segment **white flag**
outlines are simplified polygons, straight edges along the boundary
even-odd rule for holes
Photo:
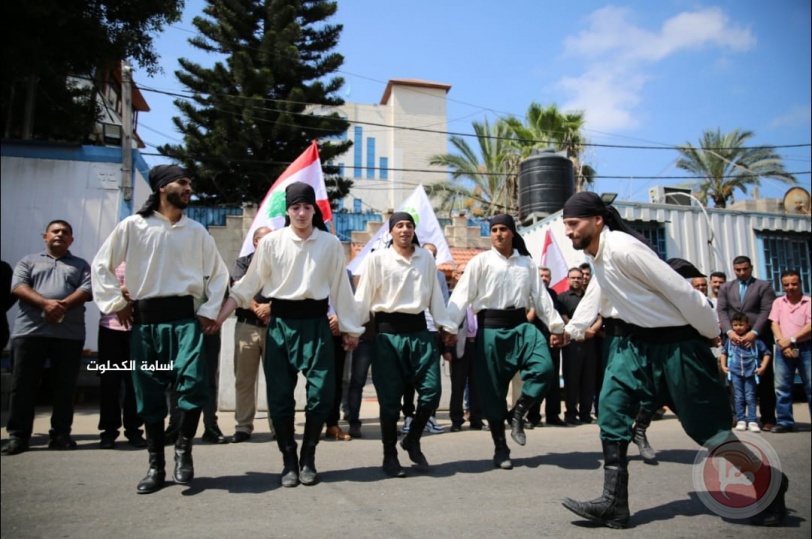
[[[284,227],[286,210],[285,195],[285,187],[294,182],[303,182],[314,188],[317,204],[326,223],[333,220],[324,180],[316,140],[310,146],[293,162],[272,185],[262,202],[244,240],[239,256],[245,256],[254,252],[253,235],[255,230],[264,226],[274,230]]]
[[[428,243],[434,244],[437,248],[436,264],[453,263],[453,259],[441,227],[432,208],[423,186],[419,185],[409,197],[405,200],[397,211],[406,212],[412,215],[415,221],[415,233],[421,245]],[[384,223],[374,237],[370,239],[359,254],[351,261],[347,267],[354,275],[359,275],[361,264],[367,255],[374,250],[384,248],[391,239],[389,232],[388,223]]]

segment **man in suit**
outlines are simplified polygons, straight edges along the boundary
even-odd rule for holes
[[[768,281],[753,278],[751,260],[745,256],[737,256],[732,263],[736,279],[722,285],[717,296],[717,311],[722,331],[736,345],[749,348],[755,346],[756,339],[760,340],[770,349],[774,346],[769,317],[772,304],[776,297],[773,287]],[[768,368],[760,378],[757,391],[763,431],[771,431],[776,421],[775,411],[776,405],[773,370]],[[746,313],[752,329],[742,337],[732,331],[731,318],[735,312]]]

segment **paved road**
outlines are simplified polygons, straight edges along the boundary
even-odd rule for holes
[[[431,537],[675,537],[810,537],[810,423],[802,423],[803,432],[780,435],[762,434],[774,447],[791,480],[787,501],[791,512],[783,529],[765,530],[722,519],[706,509],[694,492],[690,470],[698,448],[683,432],[673,414],[653,424],[649,434],[662,462],[657,466],[645,465],[631,447],[630,480],[631,529],[612,531],[581,521],[559,504],[563,496],[586,499],[598,496],[602,485],[601,456],[596,425],[563,428],[547,427],[530,431],[525,448],[510,442],[515,469],[508,471],[492,469],[492,444],[488,432],[446,433],[424,437],[423,449],[434,469],[426,475],[409,469],[407,479],[387,479],[379,470],[382,455],[374,400],[363,403],[364,437],[348,442],[322,442],[317,449],[320,484],[286,490],[278,485],[281,458],[263,420],[257,420],[258,431],[249,443],[217,446],[200,442],[194,450],[197,477],[189,487],[172,484],[152,495],[136,495],[135,486],[146,470],[146,453],[120,443],[116,450],[97,450],[96,410],[78,409],[73,433],[80,446],[76,451],[62,452],[46,450],[48,424],[47,410],[38,410],[32,451],[2,459],[1,516],[2,537],[156,537],[321,537],[341,536],[414,538]],[[232,414],[220,414],[223,431],[231,433]],[[806,404],[796,405],[795,416],[808,422]],[[304,416],[297,416],[297,430],[301,433]],[[441,423],[448,425],[447,415],[440,414]],[[409,462],[401,452],[401,463]]]

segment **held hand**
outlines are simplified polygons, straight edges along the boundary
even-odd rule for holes
[[[443,360],[448,362],[452,361],[453,358],[451,353],[450,352],[446,352],[442,354],[442,355]]]
[[[343,349],[348,352],[354,350],[358,345],[359,341],[358,337],[355,337],[348,334],[343,334],[342,339]]]
[[[748,332],[740,338],[740,346],[745,346],[743,347],[750,348],[756,340],[756,336],[753,332]]]
[[[443,344],[446,346],[455,346],[457,342],[457,335],[449,333],[441,329],[440,332]]]
[[[256,308],[252,310],[256,316],[266,325],[269,323],[271,313],[271,309],[270,304],[257,304]]]
[[[328,317],[330,331],[333,336],[339,336],[340,334],[338,319],[336,315],[332,315]]]
[[[775,340],[776,343],[782,351],[786,348],[792,347],[791,346],[791,342],[789,338],[787,337],[783,337]]]
[[[120,324],[125,328],[130,329],[134,323],[132,310],[132,306],[128,303],[126,307],[115,313]]]
[[[65,314],[66,312],[65,304],[58,300],[46,299],[43,308],[43,316],[48,323],[58,323]]]
[[[594,331],[590,329],[585,330],[585,335],[584,340],[589,340],[595,338],[597,332]]]
[[[564,346],[568,336],[565,334],[552,334],[550,337],[550,343],[551,347],[555,348],[559,348]]]
[[[761,366],[755,370],[755,374],[759,376],[762,376],[766,370],[767,369],[767,365],[763,365]]]
[[[220,324],[216,321],[206,317],[202,316],[197,316],[204,334],[209,335],[215,334],[216,332],[220,330]]]
[[[781,353],[784,358],[794,359],[800,356],[797,352],[797,349],[794,349],[790,346],[781,349]]]

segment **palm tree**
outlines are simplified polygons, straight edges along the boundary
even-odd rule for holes
[[[586,120],[583,111],[565,112],[560,112],[555,103],[545,107],[533,101],[528,108],[526,115],[526,124],[514,117],[505,120],[515,135],[515,140],[513,144],[517,148],[522,159],[528,157],[534,149],[547,148],[551,147],[558,151],[566,151],[568,157],[573,161],[576,192],[584,190],[586,186],[592,184],[597,173],[592,167],[581,162],[581,158],[585,148],[585,138],[582,132]]]
[[[699,187],[699,198],[706,204],[708,198],[713,199],[715,207],[724,208],[737,189],[746,194],[748,186],[760,186],[760,177],[768,177],[790,184],[797,184],[795,177],[786,172],[780,156],[769,146],[745,147],[745,143],[755,135],[752,131],[742,131],[737,129],[725,134],[718,128],[714,131],[709,130],[704,132],[697,149],[689,143],[684,147],[677,148],[681,156],[676,163],[677,168],[685,170],[703,178]]]
[[[428,163],[432,165],[448,166],[451,170],[452,180],[435,183],[430,189],[430,195],[439,198],[441,209],[450,209],[456,200],[461,198],[469,209],[475,214],[490,215],[501,212],[514,213],[518,210],[517,198],[516,169],[513,147],[508,144],[512,131],[502,119],[492,125],[486,120],[482,122],[471,122],[478,141],[478,154],[463,137],[453,136],[449,140],[458,153],[454,154],[440,154],[432,156]],[[467,185],[460,180],[467,180],[474,183]]]

